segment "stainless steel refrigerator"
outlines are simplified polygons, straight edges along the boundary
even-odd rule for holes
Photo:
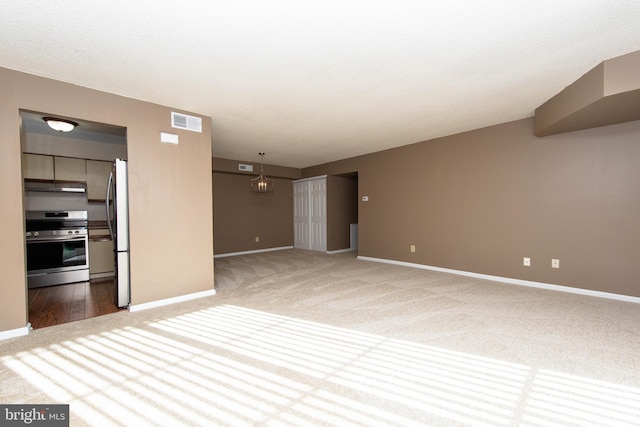
[[[127,307],[130,303],[129,241],[128,193],[127,161],[116,158],[113,163],[113,168],[107,184],[106,203],[107,220],[111,236],[114,243],[115,267],[116,289],[115,303],[119,307]]]

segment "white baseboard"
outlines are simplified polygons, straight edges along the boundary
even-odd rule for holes
[[[185,295],[177,297],[169,298],[152,302],[139,304],[129,306],[129,312],[135,312],[155,308],[168,305],[206,297],[215,295],[217,293],[213,288],[212,290],[204,291]]]
[[[29,323],[27,326],[11,330],[4,331],[0,331],[0,341],[9,339],[28,335],[31,329],[31,325]]]
[[[628,302],[640,304],[640,297],[635,297],[626,295],[610,293],[585,289],[525,280],[483,274],[464,271],[399,261],[361,256],[356,259],[367,261],[378,262],[416,268],[442,272],[482,279],[517,285],[571,293]]]
[[[235,256],[253,254],[266,252],[277,251],[282,250],[293,249],[293,246],[286,246],[282,247],[279,247],[263,249],[247,251],[239,252],[229,253],[214,255],[214,259],[219,258]]]
[[[355,251],[358,249],[347,248],[345,249],[329,251],[326,251],[327,254],[335,254],[349,252]]]

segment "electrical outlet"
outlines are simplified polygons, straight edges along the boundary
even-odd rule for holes
[[[410,252],[414,253],[416,252],[416,248],[415,245],[410,245]]]
[[[531,258],[529,257],[524,257],[523,260],[523,266],[531,266]]]
[[[559,259],[552,259],[551,263],[551,267],[554,268],[558,269],[559,267]]]
[[[255,238],[255,242],[260,242],[260,239],[257,235]]]

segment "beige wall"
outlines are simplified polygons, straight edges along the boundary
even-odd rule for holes
[[[640,211],[640,121],[538,138],[533,135],[533,122],[531,118],[305,169],[302,176],[330,175],[358,171],[359,197],[367,195],[369,202],[359,201],[359,255],[628,295],[640,297],[640,239],[638,233]],[[523,267],[521,259],[526,256],[532,258],[532,267]],[[551,258],[560,258],[560,269],[551,269]],[[411,244],[417,245],[415,254],[408,251]]]
[[[259,163],[217,158],[213,158],[214,239],[214,251],[216,255],[289,246],[293,246],[293,188],[292,181],[301,177],[300,169],[265,164],[265,175],[275,180],[275,190],[273,194],[252,194],[249,187],[249,180],[257,175],[260,167]],[[327,251],[350,248],[349,224],[357,222],[357,177],[328,176],[327,181]],[[254,165],[254,172],[238,172],[238,163]],[[255,243],[255,237],[259,237],[260,241]]]
[[[293,190],[292,181],[301,177],[301,169],[264,164],[264,172],[267,177],[274,180],[274,192],[270,194],[259,194],[250,192],[250,180],[260,174],[260,162],[254,162],[220,158],[214,157],[213,161],[214,239],[214,251],[216,255],[281,247],[293,245]],[[253,172],[239,171],[238,164],[253,165]],[[259,237],[260,242],[255,242],[255,237]]]
[[[0,267],[4,273],[0,293],[0,332],[24,327],[27,323],[20,145],[20,109],[42,112],[127,127],[130,191],[131,296],[133,305],[213,289],[213,262],[211,167],[211,136],[210,119],[203,116],[203,133],[176,130],[170,127],[170,108],[135,100],[0,68],[0,140],[1,208],[0,232],[4,235],[0,243]],[[159,144],[160,130],[180,134],[179,146]]]
[[[289,246],[293,246],[293,187],[291,179],[281,178],[274,178],[274,192],[266,194],[252,193],[250,189],[250,183],[251,175],[220,172],[213,172],[214,224],[214,251],[216,255],[223,254]],[[259,237],[260,242],[255,242],[255,237]]]
[[[243,175],[249,179],[257,177],[260,172],[261,166],[259,162],[245,161],[214,157],[212,161],[214,171],[219,172],[233,173]],[[264,164],[264,174],[269,178],[277,177],[280,178],[298,179],[302,177],[301,170],[297,168],[278,166],[279,165]],[[253,166],[253,171],[249,172],[239,170],[239,166],[240,164]]]
[[[535,110],[534,133],[539,136],[547,136],[564,132],[568,132],[633,121],[640,120],[640,50],[624,55],[603,61]]]

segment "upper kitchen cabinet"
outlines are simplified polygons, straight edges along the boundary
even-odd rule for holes
[[[86,167],[87,191],[87,197],[89,202],[105,202],[105,199],[109,175],[112,169],[112,162],[91,160],[86,160]]]
[[[22,164],[23,174],[25,179],[39,180],[54,181],[54,158],[48,155],[30,154],[24,153],[22,156]]]
[[[71,158],[67,157],[54,157],[54,161],[55,181],[65,181],[86,182],[87,177],[85,161],[84,159]]]
[[[83,159],[36,154],[23,153],[22,158],[23,175],[26,180],[55,181],[86,182],[86,171],[85,160]]]

